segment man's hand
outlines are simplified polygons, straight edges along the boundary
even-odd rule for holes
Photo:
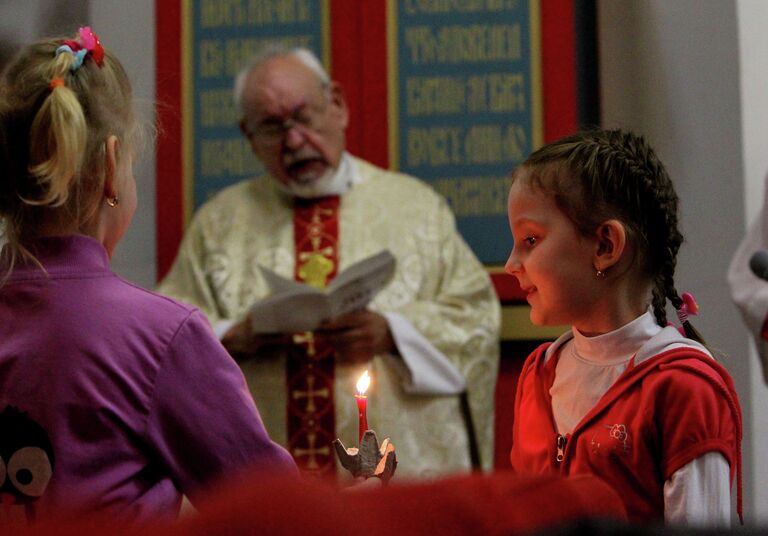
[[[366,362],[371,360],[375,354],[394,353],[396,347],[386,319],[383,315],[367,310],[362,310],[343,315],[323,323],[315,332],[318,337],[322,337],[334,347],[337,356],[340,360],[354,362]]]
[[[250,321],[246,319],[234,325],[226,332],[221,341],[224,346],[236,360],[240,360],[250,358],[261,349],[271,346],[285,345],[291,343],[291,336],[286,334],[269,334],[253,333]]]

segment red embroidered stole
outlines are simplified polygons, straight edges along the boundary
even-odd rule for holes
[[[334,351],[327,343],[314,337],[312,332],[294,334],[286,365],[287,392],[288,396],[287,426],[288,448],[300,469],[305,473],[320,476],[335,476],[336,467],[332,442],[335,438],[334,377]],[[337,274],[339,228],[338,224],[339,196],[333,196],[311,200],[296,199],[294,207],[294,235],[296,260],[295,279],[322,289]]]

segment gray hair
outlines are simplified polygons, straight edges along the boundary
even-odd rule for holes
[[[247,78],[250,73],[272,58],[284,56],[292,56],[298,59],[316,75],[323,88],[327,88],[330,84],[330,77],[317,56],[309,48],[298,46],[291,47],[278,42],[273,42],[266,45],[251,58],[246,66],[240,70],[235,79],[233,88],[235,105],[239,108],[241,114],[245,115],[245,104],[243,100]]]

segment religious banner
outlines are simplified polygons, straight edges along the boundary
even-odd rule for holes
[[[239,113],[232,98],[232,80],[254,51],[271,40],[306,46],[316,53],[342,87],[351,113],[346,145],[351,152],[381,166],[400,170],[426,181],[445,197],[456,214],[459,229],[479,258],[489,266],[502,265],[511,247],[505,213],[509,173],[525,156],[542,143],[577,130],[578,126],[597,124],[593,0],[470,0],[458,2],[415,0],[166,0],[157,3],[157,86],[161,128],[157,159],[158,277],[162,277],[170,266],[187,222],[196,208],[220,188],[260,173],[261,168],[238,129]]]
[[[506,217],[506,201],[510,183],[510,171],[542,142],[539,4],[537,0],[498,0],[478,2],[426,2],[408,0],[393,3],[388,23],[390,50],[390,161],[393,167],[425,180],[447,199],[457,219],[458,228],[481,261],[487,264],[504,263],[512,244]]]
[[[302,46],[310,49],[320,58],[326,57],[327,3],[307,0],[246,1],[195,0],[186,4],[185,23],[189,28],[186,63],[191,82],[184,85],[190,93],[185,100],[190,107],[185,115],[186,127],[185,145],[190,164],[188,199],[192,210],[196,209],[215,192],[242,179],[259,175],[263,169],[252,153],[248,142],[239,131],[238,125],[241,115],[233,99],[233,83],[236,76],[254,54],[272,42],[278,41],[287,46]]]

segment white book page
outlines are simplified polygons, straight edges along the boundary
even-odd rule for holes
[[[269,296],[253,304],[249,313],[252,328],[255,333],[289,333],[315,330],[324,321],[343,314],[366,307],[377,293],[392,279],[395,267],[395,260],[389,251],[385,250],[350,266],[341,273],[323,290],[286,278],[264,267],[259,267],[271,291]]]
[[[297,292],[288,292],[271,296],[254,304],[250,311],[250,318],[252,329],[255,333],[286,333],[310,331],[314,330],[326,319],[330,317],[330,308],[327,296],[322,293],[315,293],[302,292],[300,288]]]
[[[328,288],[332,316],[338,316],[352,311],[361,309],[368,305],[378,292],[389,283],[394,273],[395,267],[395,260],[389,251],[385,250],[350,266],[331,283]]]

